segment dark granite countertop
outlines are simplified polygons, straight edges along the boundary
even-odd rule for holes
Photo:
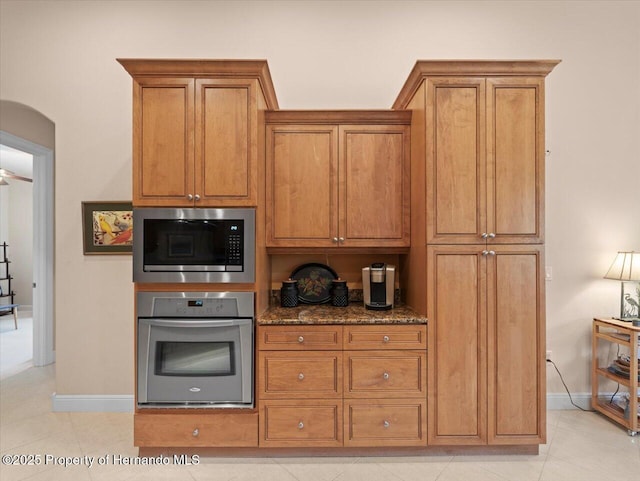
[[[335,307],[330,304],[313,305],[301,304],[296,307],[288,308],[277,306],[273,306],[257,317],[257,325],[318,324],[427,324],[427,318],[417,313],[408,307],[401,305],[387,311],[366,310],[361,302],[359,303],[351,303],[346,307]]]

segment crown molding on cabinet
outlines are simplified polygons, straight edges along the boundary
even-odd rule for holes
[[[117,60],[132,77],[155,77],[159,76],[166,77],[170,76],[181,77],[209,77],[213,76],[224,78],[255,78],[259,81],[269,109],[279,109],[278,103],[269,68],[266,60],[258,60],[242,59],[238,60],[210,59],[130,59],[118,58]]]
[[[393,105],[393,109],[404,109],[425,77],[448,76],[478,76],[485,77],[498,76],[502,77],[517,76],[547,76],[561,60],[418,60],[408,77]]]
[[[271,110],[265,112],[265,122],[271,124],[283,123],[290,124],[316,124],[320,123],[327,124],[354,124],[365,123],[369,125],[375,124],[394,125],[410,125],[412,116],[411,110]]]

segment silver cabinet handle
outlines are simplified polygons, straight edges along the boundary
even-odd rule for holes
[[[339,241],[342,242],[346,241],[345,240],[345,238],[343,237],[339,237]]]
[[[482,233],[481,236],[481,238],[486,239],[490,236],[489,235],[488,233]]]
[[[382,337],[384,338],[382,339],[384,343],[388,343],[390,340],[389,336],[386,335]]]
[[[303,373],[299,373],[298,378],[299,380],[303,380],[305,377]]]
[[[390,426],[390,422],[386,420],[384,420],[383,423],[383,427],[385,428],[389,428]]]
[[[489,233],[488,236],[490,238],[495,238],[496,236],[496,234],[494,233]]]
[[[187,197],[187,199],[190,201],[194,199],[192,198],[194,198],[192,194],[188,194]]]
[[[482,253],[483,256],[485,256],[489,255],[489,251],[487,250],[483,250]]]
[[[303,343],[304,342],[304,338],[303,336],[299,336],[297,340],[299,343]]]
[[[304,424],[301,420],[298,425],[298,429],[302,429],[304,428]]]
[[[336,237],[334,237],[333,240],[334,243],[337,243],[338,242],[338,238]]]
[[[199,435],[199,429],[197,428],[193,430],[192,435],[194,437],[198,437]]]
[[[200,196],[199,194],[195,194],[194,199],[196,200],[194,201],[199,201],[201,197]]]
[[[493,256],[497,255],[496,254],[496,252],[492,250],[489,250],[488,253],[488,255]]]
[[[390,376],[389,373],[385,372],[384,374],[383,372],[383,378],[384,380],[388,380]]]

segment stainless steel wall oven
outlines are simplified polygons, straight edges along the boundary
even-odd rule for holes
[[[255,209],[248,208],[135,208],[133,212],[135,231],[133,243],[133,282],[164,283],[192,282],[197,283],[211,282],[220,283],[250,283],[255,281]]]
[[[162,407],[219,407],[250,408],[254,407],[253,384],[253,370],[254,296],[252,292],[138,292],[137,297],[137,402],[139,408]]]

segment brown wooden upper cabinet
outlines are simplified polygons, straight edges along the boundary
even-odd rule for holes
[[[408,247],[410,242],[409,210],[410,111],[275,111],[266,113],[267,247]]]
[[[118,59],[133,78],[133,205],[138,206],[256,206],[258,199],[258,159],[262,140],[258,134],[263,117],[260,113],[268,108],[278,108],[266,60],[154,60]]]
[[[426,244],[480,244],[544,243],[544,78],[558,61],[522,62],[418,62],[394,106],[398,108],[411,108],[425,114],[420,122],[426,133],[423,150],[418,152],[425,160]]]

